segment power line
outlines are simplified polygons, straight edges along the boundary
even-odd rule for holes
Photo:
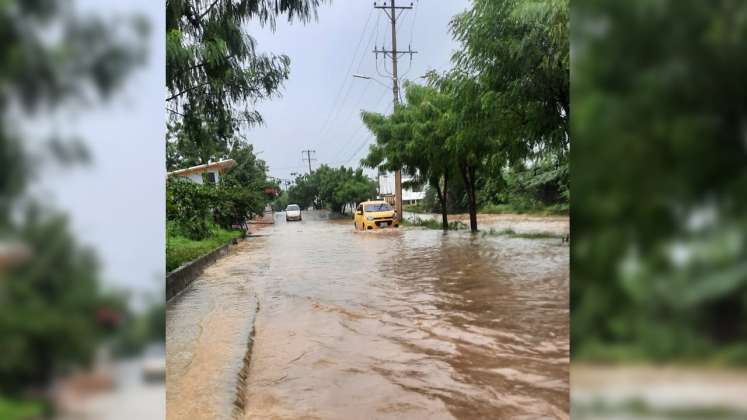
[[[337,160],[347,146],[351,144],[353,140],[365,125],[361,123],[358,127],[356,131],[350,136],[350,140],[343,145],[339,150],[338,148],[338,153],[335,155],[334,160]],[[376,103],[371,109],[377,109],[386,95],[387,91],[383,91]],[[344,162],[346,163],[351,159],[347,159],[349,160]]]
[[[344,164],[348,164],[350,161],[354,159],[363,148],[365,146],[369,143],[372,138],[373,140],[373,136],[371,136],[367,138],[364,138],[363,142],[359,145],[353,153],[344,163]],[[385,113],[392,109],[393,104],[390,104],[388,108],[383,112]]]
[[[337,102],[339,101],[341,95],[344,88],[348,83],[348,76],[351,72],[360,48],[362,42],[367,31],[368,25],[370,21],[373,14],[371,9],[370,11],[356,47],[347,71],[343,76],[343,82],[339,89],[329,115],[327,117],[320,130],[320,134],[322,133],[330,121],[330,117],[332,116],[332,112],[336,109]]]
[[[345,82],[348,83],[345,93],[342,97],[342,101],[336,103],[332,110],[332,118],[327,120],[327,123],[320,132],[320,137],[326,135],[335,126],[333,123],[338,120],[343,110],[344,109],[353,86],[352,74],[350,71],[345,76]],[[356,70],[358,73],[366,56],[365,48],[360,56]],[[369,37],[368,42],[364,45],[370,45],[374,34],[372,29],[371,37]],[[357,50],[356,54],[353,58],[354,61],[357,56]]]

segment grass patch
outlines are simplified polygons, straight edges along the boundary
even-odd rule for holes
[[[540,216],[567,215],[569,214],[569,205],[565,203],[546,206],[530,206],[532,207],[509,204],[490,204],[482,207],[477,213],[492,214],[524,214]]]
[[[442,229],[442,224],[441,220],[429,219],[425,219],[415,218],[414,220],[404,219],[400,222],[404,226],[420,227],[431,229]],[[468,228],[468,225],[460,221],[448,222],[448,230],[463,230]]]
[[[675,366],[693,366],[723,368],[736,367],[743,368],[747,367],[747,344],[741,343],[717,346],[704,341],[695,344],[691,343],[684,347],[690,350],[676,354],[669,352],[658,354],[653,350],[640,343],[617,344],[600,342],[596,340],[584,344],[575,350],[574,361],[586,363],[621,364],[632,364],[665,363]],[[668,343],[668,348],[681,348],[674,343]]]
[[[426,207],[419,204],[406,204],[404,205],[403,206],[403,210],[406,211],[416,213],[432,213],[432,209]]]
[[[42,418],[45,411],[45,407],[43,403],[36,401],[21,401],[8,399],[4,397],[0,397],[0,418],[8,420],[25,420]]]
[[[571,415],[582,419],[615,416],[621,416],[633,418],[670,419],[741,419],[747,418],[747,412],[736,410],[730,407],[710,406],[678,407],[653,407],[639,399],[631,399],[616,403],[609,403],[597,400],[587,404],[572,403]]]
[[[185,263],[193,260],[227,243],[233,239],[244,235],[243,230],[227,230],[214,226],[211,230],[210,236],[202,240],[197,241],[189,239],[179,234],[175,228],[168,221],[167,226],[166,251],[166,271],[170,272]]]

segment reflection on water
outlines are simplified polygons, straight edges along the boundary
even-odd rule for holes
[[[264,232],[267,236],[247,241],[238,252],[210,268],[193,288],[168,305],[168,418],[187,418],[199,412],[214,418],[222,417],[238,397],[245,406],[240,415],[251,419],[301,418],[345,419],[358,418],[568,418],[568,249],[558,241],[473,236],[465,232],[444,234],[436,230],[409,229],[356,233],[351,220],[317,220],[309,215],[301,222],[285,223],[282,218]],[[261,304],[254,325],[255,338],[246,383],[237,380],[251,327],[253,298]],[[237,384],[244,395],[234,394]]]

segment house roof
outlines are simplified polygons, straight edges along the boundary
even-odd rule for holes
[[[236,166],[235,160],[231,159],[228,159],[195,166],[189,168],[181,169],[166,173],[168,177],[173,175],[180,176],[187,176],[198,173],[203,173],[212,171],[217,170],[225,170]]]

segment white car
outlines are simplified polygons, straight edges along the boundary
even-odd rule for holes
[[[161,382],[165,382],[166,370],[165,348],[163,344],[152,344],[147,347],[144,353],[142,364],[142,378],[146,383]]]
[[[286,215],[286,221],[293,221],[291,220],[300,221],[302,220],[301,210],[299,205],[295,204],[290,204],[286,207],[285,211]]]

